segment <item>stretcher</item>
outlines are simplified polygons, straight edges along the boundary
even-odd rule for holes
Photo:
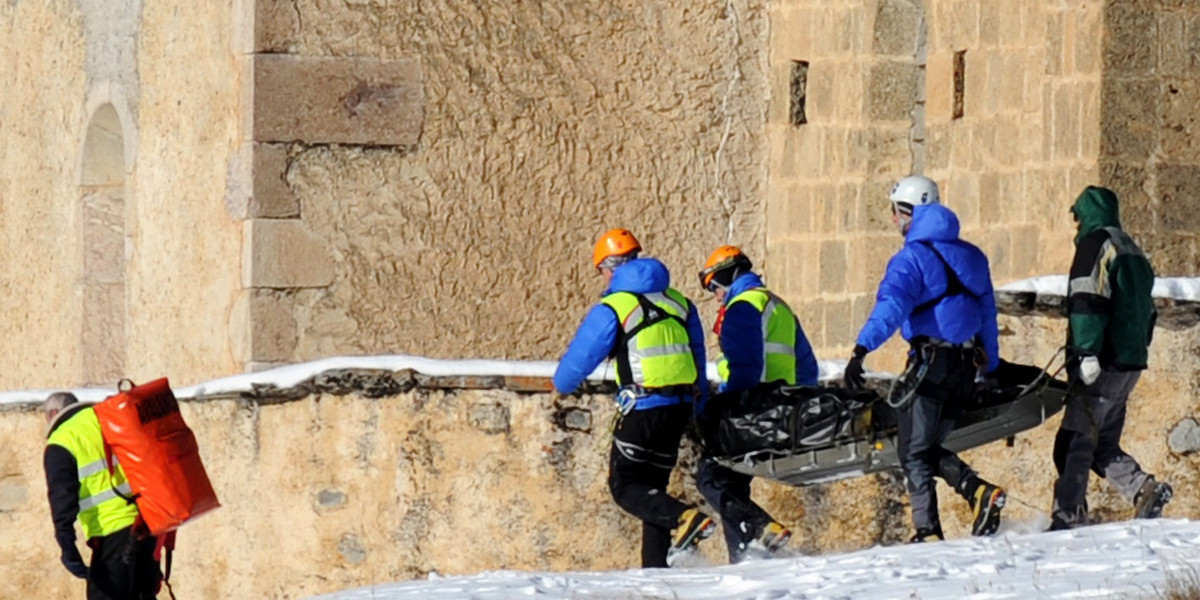
[[[776,387],[729,398],[715,397],[718,414],[701,427],[707,450],[720,464],[740,473],[774,480],[799,487],[858,477],[872,473],[901,468],[897,448],[897,410],[886,401],[883,394],[873,391],[852,391],[837,387]],[[954,428],[943,445],[956,453],[1005,439],[1038,426],[1063,409],[1069,386],[1039,368],[1002,362],[996,374],[996,386],[980,393],[960,409]]]

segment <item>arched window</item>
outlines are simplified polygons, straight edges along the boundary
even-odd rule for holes
[[[83,250],[81,279],[82,319],[80,344],[82,373],[81,384],[114,384],[124,375],[126,355],[126,264],[124,139],[119,115],[112,105],[106,104],[97,109],[91,118],[83,148],[80,193],[81,246]]]

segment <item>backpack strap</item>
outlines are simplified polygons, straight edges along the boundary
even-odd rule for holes
[[[915,307],[911,314],[916,315],[927,310],[931,309],[944,299],[956,295],[965,294],[978,301],[979,296],[966,287],[953,269],[949,266],[948,262],[942,254],[931,242],[925,241],[917,242],[932,251],[939,260],[944,270],[947,281],[947,288],[942,294]]]

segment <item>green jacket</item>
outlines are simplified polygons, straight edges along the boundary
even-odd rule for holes
[[[1151,296],[1155,275],[1149,262],[1139,246],[1121,229],[1117,195],[1105,188],[1088,186],[1079,196],[1071,209],[1079,223],[1075,256],[1071,267],[1067,305],[1068,313],[1068,349],[1073,356],[1097,356],[1104,368],[1125,371],[1145,369],[1152,332],[1157,315]]]

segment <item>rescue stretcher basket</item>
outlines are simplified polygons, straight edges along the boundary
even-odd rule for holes
[[[897,413],[876,391],[850,391],[839,387],[771,386],[731,397],[714,396],[715,414],[701,424],[701,434],[709,453],[719,463],[739,473],[771,479],[799,487],[835,481],[900,468],[897,446]],[[979,394],[960,410],[955,426],[943,446],[956,453],[1015,436],[1040,425],[1063,408],[1067,395],[1068,384],[1048,376],[1041,368],[1003,362],[995,374],[998,387]]]

